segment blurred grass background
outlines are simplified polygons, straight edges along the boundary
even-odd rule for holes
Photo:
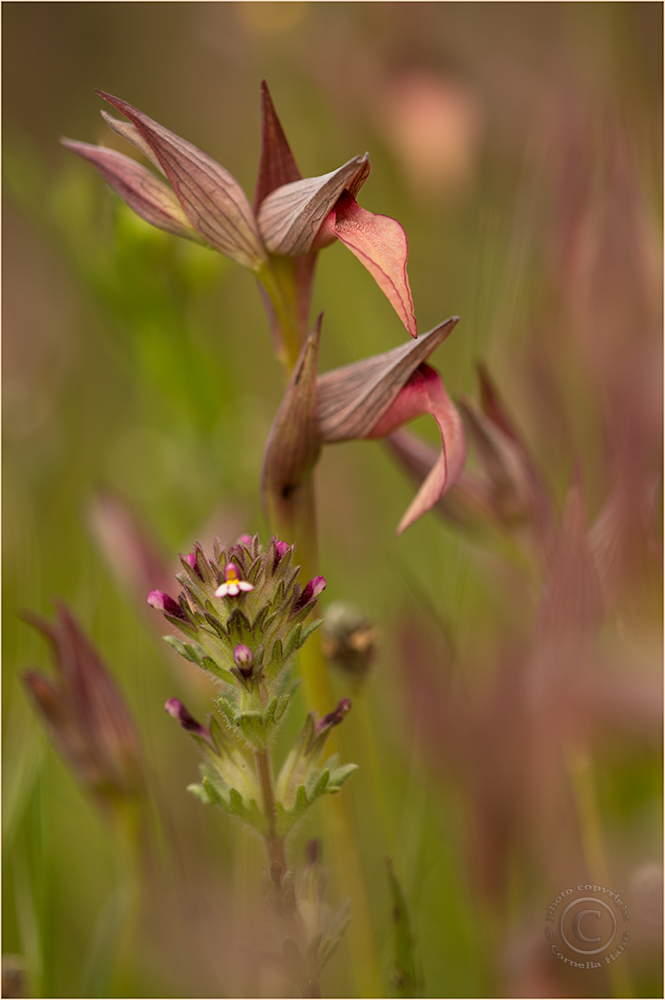
[[[113,882],[109,847],[97,816],[45,739],[17,679],[23,667],[47,662],[42,640],[17,618],[23,608],[48,614],[56,594],[67,600],[115,673],[139,722],[165,858],[144,926],[135,996],[232,996],[238,987],[229,968],[239,865],[260,865],[259,849],[247,859],[225,817],[200,806],[184,789],[196,776],[196,754],[162,709],[167,696],[181,696],[199,717],[206,714],[210,691],[173,662],[130,576],[121,586],[92,529],[100,493],[122,499],[174,569],[192,542],[264,529],[257,496],[262,449],[283,388],[253,278],[220,256],[153,230],[132,215],[89,167],[58,146],[58,136],[116,145],[100,116],[95,87],[119,95],[222,161],[252,195],[259,150],[259,80],[265,77],[303,175],[324,174],[367,148],[374,168],[360,199],[365,208],[399,218],[409,236],[409,273],[421,331],[456,313],[463,321],[435,360],[452,395],[477,395],[474,365],[486,361],[560,505],[577,462],[592,524],[617,478],[631,474],[614,445],[624,431],[649,474],[658,475],[661,428],[662,7],[655,3],[7,3],[3,4],[4,132],[4,806],[3,952],[22,955],[32,996],[86,996],[85,970]],[[344,727],[344,754],[362,766],[345,791],[355,804],[381,957],[390,965],[390,899],[383,857],[390,851],[408,897],[428,996],[607,996],[604,978],[566,976],[548,954],[541,934],[546,906],[561,888],[582,878],[574,816],[544,833],[533,814],[533,792],[508,771],[494,779],[491,762],[511,736],[501,724],[501,663],[530,637],[538,597],[522,587],[501,555],[466,539],[432,513],[397,540],[394,531],[413,489],[382,446],[362,442],[326,449],[318,485],[322,572],[329,584],[324,598],[352,600],[378,626],[382,646],[370,680]],[[660,675],[661,591],[657,560],[644,559],[625,581],[605,645],[621,637],[602,689],[620,678],[636,696],[593,720],[591,742],[612,886],[638,911],[645,874],[661,861]],[[320,254],[312,315],[323,309],[322,370],[401,344],[405,332],[365,270],[338,244]],[[452,746],[417,714],[423,690],[444,709],[451,675],[468,684],[470,712],[489,704],[473,741]],[[635,996],[662,996],[658,914],[648,909],[624,956]],[[502,888],[493,894],[479,879],[472,831],[493,792],[507,829],[521,816],[520,834],[488,841]],[[344,945],[323,983],[328,995],[349,995]],[[299,836],[324,835],[320,817]],[[372,719],[374,748],[368,748],[363,715]],[[426,419],[415,429],[437,440]]]

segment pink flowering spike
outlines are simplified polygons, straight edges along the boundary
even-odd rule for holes
[[[150,592],[147,599],[147,603],[152,607],[174,618],[184,621],[188,620],[180,604],[167,594],[162,591],[156,590]]]
[[[326,233],[320,242],[317,238],[321,227],[345,188],[358,191],[369,175],[370,167],[367,153],[364,157],[356,156],[337,170],[321,176],[303,179],[281,186],[272,192],[262,201],[257,214],[259,228],[265,244],[271,253],[287,256],[296,256],[334,242],[335,234]]]
[[[453,317],[419,337],[390,351],[344,366],[321,375],[317,380],[317,411],[320,431],[324,444],[370,437],[378,422],[390,407],[420,364],[428,359],[450,334],[459,321],[459,317]]]
[[[375,427],[370,437],[383,437],[404,423],[418,416],[430,413],[438,424],[442,439],[442,450],[397,528],[398,535],[434,506],[461,475],[466,457],[466,445],[462,420],[447,393],[439,374],[426,364],[422,364],[409,380],[394,402]]]
[[[417,337],[417,325],[407,273],[408,242],[405,231],[397,221],[384,215],[376,215],[362,208],[348,192],[344,191],[321,228],[319,238],[334,235],[347,246],[369,272],[388,299],[411,336]]]
[[[175,192],[187,217],[194,228],[213,248],[251,270],[258,271],[266,259],[250,203],[240,185],[230,173],[212,158],[192,144],[164,127],[126,102],[98,90],[99,95],[128,118],[155,154]]]
[[[261,150],[254,201],[255,209],[259,207],[266,197],[279,187],[299,180],[303,177],[299,170],[274,107],[266,81],[261,81]]]
[[[115,118],[104,110],[101,110],[101,115],[108,127],[117,134],[133,145],[165,176],[161,164],[152,149],[135,126],[130,122],[123,121]]]
[[[170,187],[153,173],[134,160],[114,150],[62,138],[62,144],[95,166],[110,186],[129,206],[133,211],[150,224],[171,234],[201,242],[199,235],[190,224],[178,200]]]

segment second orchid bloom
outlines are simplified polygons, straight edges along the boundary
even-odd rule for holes
[[[462,420],[446,391],[439,373],[425,362],[456,326],[459,318],[453,317],[419,337],[390,351],[355,362],[318,376],[316,367],[320,334],[320,318],[305,344],[272,429],[265,453],[262,480],[262,495],[268,518],[287,527],[294,507],[323,445],[357,439],[375,439],[388,436],[399,427],[420,415],[428,414],[434,417],[441,434],[441,451],[396,529],[399,535],[437,503],[461,475],[466,457],[466,444]]]
[[[95,165],[110,185],[141,218],[166,232],[203,242],[256,273],[268,287],[272,256],[296,257],[314,253],[339,238],[367,268],[412,336],[418,335],[406,268],[408,247],[405,232],[395,220],[363,210],[354,200],[370,174],[369,156],[356,156],[340,168],[322,176],[303,179],[293,157],[264,83],[262,87],[262,147],[254,210],[238,181],[210,156],[121,99],[100,91],[100,95],[130,121],[122,122],[104,113],[107,124],[148,158],[166,177],[168,184],[138,162],[114,150],[68,139],[61,140],[68,148]]]

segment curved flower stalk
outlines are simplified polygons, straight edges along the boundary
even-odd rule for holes
[[[131,143],[164,173],[168,184],[143,165],[113,150],[63,138],[63,144],[96,166],[113,189],[148,223],[175,235],[201,241],[253,271],[262,280],[278,314],[285,313],[283,282],[277,281],[271,261],[275,256],[303,257],[340,239],[371,273],[412,335],[418,335],[406,268],[408,246],[403,228],[394,220],[365,211],[354,200],[370,173],[368,155],[354,157],[339,169],[319,177],[302,179],[264,83],[262,87],[262,150],[254,211],[238,181],[219,163],[192,144],[167,129],[124,100],[98,90],[99,95],[130,120],[124,123],[104,114],[108,126]],[[302,313],[303,299],[309,300],[313,258],[299,275],[300,287],[295,289],[295,310]]]
[[[460,416],[447,394],[439,373],[424,362],[457,326],[458,318],[453,317],[417,339],[384,353],[341,367],[316,378],[317,326],[303,348],[292,380],[274,423],[264,457],[263,500],[269,515],[277,510],[283,523],[289,523],[289,507],[300,494],[321,444],[385,437],[405,423],[423,414],[432,414],[438,425],[442,440],[441,451],[426,475],[419,491],[397,528],[398,535],[435,505],[461,475],[466,455],[464,430]],[[314,419],[318,436],[307,449],[301,442],[310,439]]]

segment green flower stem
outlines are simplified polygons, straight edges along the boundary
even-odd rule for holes
[[[254,751],[263,803],[264,812],[268,820],[269,828],[265,839],[267,849],[271,864],[278,864],[283,872],[287,871],[284,849],[284,840],[278,836],[276,831],[277,815],[274,792],[272,768],[269,751]]]
[[[271,256],[266,264],[257,272],[257,276],[269,297],[281,335],[281,342],[275,347],[286,372],[287,382],[298,358],[302,344],[301,332],[299,328],[295,281],[291,259]]]
[[[372,921],[371,911],[355,821],[350,809],[348,797],[343,795],[325,796],[327,826],[330,831],[334,858],[343,894],[351,900],[353,916],[353,931],[349,936],[355,994],[359,997],[377,997],[385,995]],[[293,497],[293,504],[286,522],[270,524],[272,531],[298,545],[298,559],[305,580],[316,577],[318,567],[318,555],[314,474],[313,470]],[[283,268],[263,272],[260,277],[272,302],[281,330],[284,350],[280,358],[285,366],[287,383],[300,352],[300,339],[293,269]],[[322,653],[320,636],[317,631],[300,650],[299,661],[307,707],[322,716],[332,710],[334,697],[325,660]],[[338,750],[334,730],[328,744],[332,752]]]

